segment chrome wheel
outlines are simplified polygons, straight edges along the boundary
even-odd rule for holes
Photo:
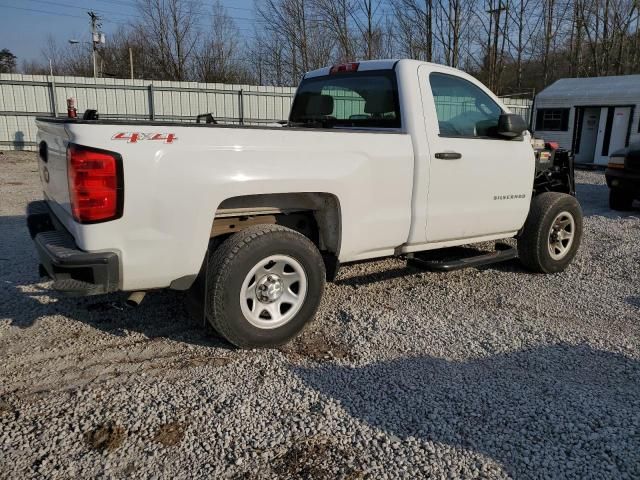
[[[249,271],[241,287],[240,296],[241,309],[247,321],[256,327],[263,329],[271,329],[279,327],[285,324],[293,318],[303,305],[306,296],[308,283],[306,274],[301,264],[291,257],[284,255],[272,255],[260,261]]]
[[[575,222],[573,215],[567,211],[563,211],[556,216],[549,231],[548,246],[550,256],[555,260],[560,260],[568,254],[573,243],[576,229]]]

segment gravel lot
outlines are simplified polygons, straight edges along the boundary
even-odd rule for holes
[[[565,273],[549,276],[528,274],[515,262],[445,274],[420,272],[396,258],[344,267],[337,282],[328,286],[319,316],[299,340],[277,351],[235,351],[187,314],[179,292],[153,292],[137,310],[122,309],[123,294],[69,300],[49,291],[37,276],[37,261],[25,225],[25,203],[41,197],[34,154],[4,152],[0,159],[0,478],[329,478],[598,478],[640,478],[640,211],[620,215],[607,209],[607,190],[601,172],[578,172],[579,196],[585,212],[585,237],[578,258]]]

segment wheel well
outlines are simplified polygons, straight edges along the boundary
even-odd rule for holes
[[[340,209],[338,199],[331,193],[299,193],[269,194],[249,195],[229,198],[221,203],[216,212],[213,222],[210,237],[217,240],[256,224],[279,224],[297,231],[311,239],[318,247],[321,252],[329,253],[337,257],[340,245]]]

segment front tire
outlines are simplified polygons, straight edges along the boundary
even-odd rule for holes
[[[627,211],[632,210],[632,206],[634,198],[629,192],[615,188],[611,188],[609,194],[609,205],[612,210],[621,211]]]
[[[517,243],[519,257],[522,264],[532,271],[542,273],[554,273],[564,271],[575,257],[581,241],[583,228],[582,210],[578,202],[573,196],[555,192],[545,192],[535,197],[532,201],[530,211]]]
[[[305,236],[291,229],[276,225],[257,225],[236,233],[224,241],[210,256],[206,301],[209,321],[219,334],[234,345],[247,348],[276,346],[285,343],[299,333],[314,316],[318,308],[325,284],[325,269],[323,260],[316,246]]]

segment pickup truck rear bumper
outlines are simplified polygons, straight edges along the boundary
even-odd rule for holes
[[[92,295],[106,293],[118,290],[119,278],[119,260],[117,252],[102,252],[92,253],[83,251],[78,248],[72,236],[59,224],[46,202],[40,201],[29,204],[27,215],[27,223],[31,237],[34,241],[41,265],[41,272],[45,272],[54,281],[53,288],[67,295]]]

